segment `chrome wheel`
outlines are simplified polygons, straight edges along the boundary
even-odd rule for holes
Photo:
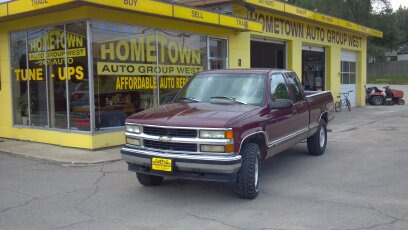
[[[320,147],[323,148],[325,144],[326,139],[326,135],[325,128],[323,127],[321,127],[319,137],[320,135]]]

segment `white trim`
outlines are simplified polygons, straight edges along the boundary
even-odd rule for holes
[[[348,51],[344,50],[341,50],[341,61],[357,62],[357,53],[355,52]]]
[[[310,51],[317,52],[325,53],[325,48],[320,46],[309,45],[307,44],[303,44],[302,46],[302,50],[306,51]]]
[[[274,44],[285,45],[287,42],[283,40],[279,40],[263,37],[257,37],[251,36],[251,39],[249,40],[259,42],[270,43]]]

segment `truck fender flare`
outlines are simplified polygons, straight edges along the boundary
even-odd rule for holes
[[[240,144],[239,151],[240,153],[243,143],[244,143],[246,139],[250,138],[252,136],[259,134],[263,134],[265,142],[265,146],[268,146],[268,141],[267,136],[265,131],[259,131],[249,134],[243,138]]]
[[[324,114],[327,114],[328,116],[328,112],[327,111],[323,111],[320,116],[319,120],[319,124],[321,120],[322,119]],[[328,120],[325,121],[328,122]]]

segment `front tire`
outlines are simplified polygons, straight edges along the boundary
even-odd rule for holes
[[[249,199],[254,199],[258,195],[259,191],[259,173],[261,157],[259,144],[253,143],[248,143],[243,146],[241,153],[242,159],[242,164],[240,170],[238,171],[236,184],[235,185],[235,190],[238,196],[242,198]]]
[[[141,184],[145,186],[156,186],[161,184],[163,180],[163,177],[159,176],[150,175],[142,173],[138,173],[137,171],[136,175],[139,182]]]
[[[372,96],[371,103],[373,105],[378,106],[383,104],[384,100],[384,98],[380,96],[374,96],[373,98]]]
[[[308,150],[311,155],[318,156],[322,155],[325,151],[327,144],[327,126],[326,121],[322,119],[320,122],[317,132],[312,136],[307,139],[307,144]]]

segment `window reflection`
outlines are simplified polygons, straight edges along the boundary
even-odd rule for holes
[[[97,129],[122,126],[129,115],[157,105],[157,83],[156,74],[154,71],[157,64],[156,59],[156,37],[154,29],[97,22],[91,24],[94,67],[95,116]]]

